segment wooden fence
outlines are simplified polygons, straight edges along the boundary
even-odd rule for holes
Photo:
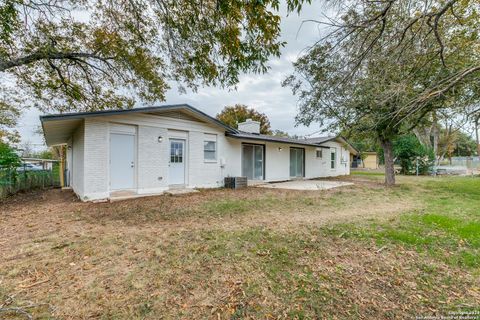
[[[54,166],[52,170],[41,170],[35,171],[8,169],[0,168],[0,199],[6,198],[7,196],[23,191],[40,188],[55,187],[61,186],[58,171],[58,166]]]

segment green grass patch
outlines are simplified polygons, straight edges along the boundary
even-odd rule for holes
[[[465,197],[480,199],[480,177],[477,176],[473,177],[452,177],[440,178],[432,180],[427,181],[426,186],[429,190],[434,191],[445,193],[445,195],[452,196],[452,198],[459,195]]]
[[[384,176],[384,174],[383,172],[371,171],[359,171],[351,170],[350,174],[356,176]]]
[[[375,221],[363,226],[359,226],[351,224],[345,225],[338,225],[329,230],[334,233],[341,234],[345,237],[360,238],[366,240],[375,240],[379,246],[390,245],[400,245],[412,248],[419,252],[428,254],[435,258],[450,264],[472,268],[480,268],[480,179],[468,177],[449,177],[432,180],[420,181],[421,190],[415,189],[418,194],[418,198],[425,203],[425,209],[421,211],[409,212],[387,222]],[[398,189],[397,196],[401,196],[402,192],[409,193],[415,187],[407,184]]]

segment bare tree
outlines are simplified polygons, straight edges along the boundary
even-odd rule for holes
[[[363,0],[339,3],[335,18],[325,16],[320,20],[307,21],[327,27],[327,34],[311,47],[295,64],[295,73],[285,81],[284,85],[290,85],[299,98],[300,110],[297,120],[305,125],[314,121],[323,122],[327,119],[334,120],[333,127],[358,134],[369,134],[375,136],[384,149],[386,164],[386,185],[395,184],[393,161],[392,142],[395,137],[406,132],[410,132],[436,111],[451,107],[451,99],[455,100],[458,113],[478,99],[480,60],[477,50],[477,40],[480,34],[477,13],[480,8],[478,1],[404,0],[382,0],[376,1]],[[434,136],[438,137],[433,126]]]

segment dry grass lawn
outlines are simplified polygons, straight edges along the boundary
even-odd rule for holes
[[[326,191],[293,191],[258,188],[239,190],[203,190],[198,193],[179,196],[161,196],[110,203],[80,203],[71,192],[56,190],[38,191],[14,196],[0,205],[0,318],[25,319],[30,315],[40,319],[121,319],[130,318],[153,319],[195,319],[199,318],[234,319],[324,318],[391,319],[447,313],[451,311],[472,310],[479,307],[480,198],[477,193],[453,193],[450,185],[473,178],[447,178],[441,181],[430,178],[401,177],[398,188],[384,189],[378,176],[344,177],[355,182],[354,186]],[[480,182],[468,180],[474,190],[480,190]]]

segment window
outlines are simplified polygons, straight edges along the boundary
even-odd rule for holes
[[[206,134],[205,133],[204,150],[204,160],[207,161],[216,161],[217,157],[216,150],[217,152],[216,143],[216,135]]]
[[[170,144],[171,144],[170,151],[170,162],[173,163],[183,163],[183,149],[184,145],[183,142],[179,141],[171,141]]]
[[[320,149],[317,149],[316,152],[316,158],[320,158],[320,160],[323,156],[323,152],[322,151],[324,150]]]
[[[335,169],[336,167],[336,148],[332,148],[330,149],[331,153],[331,169]]]

